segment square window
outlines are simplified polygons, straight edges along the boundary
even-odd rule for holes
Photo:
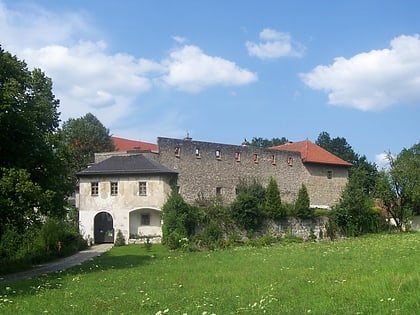
[[[118,195],[118,182],[111,182],[111,195],[116,196],[114,195]]]
[[[99,186],[98,182],[91,182],[91,195],[94,196],[98,196],[99,190]]]
[[[240,162],[240,152],[235,152],[234,157],[234,159],[238,162]]]
[[[147,186],[146,182],[139,182],[139,195],[144,196],[148,195],[147,194]]]
[[[141,214],[141,225],[150,225],[150,214]]]

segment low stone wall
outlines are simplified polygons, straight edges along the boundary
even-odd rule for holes
[[[302,219],[294,217],[290,217],[276,221],[268,221],[266,225],[267,226],[263,233],[268,232],[277,237],[294,236],[307,240],[314,236],[318,239],[327,238],[326,228],[328,221],[328,217],[318,217],[311,219]]]

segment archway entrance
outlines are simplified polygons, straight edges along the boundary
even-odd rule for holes
[[[112,217],[109,213],[105,212],[101,212],[97,214],[96,215],[94,219],[94,238],[95,244],[106,243],[114,243],[114,238],[113,219]]]

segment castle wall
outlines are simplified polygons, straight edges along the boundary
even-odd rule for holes
[[[263,186],[267,185],[271,176],[277,181],[281,195],[282,201],[290,203],[295,201],[302,182],[307,186],[311,204],[322,207],[331,206],[336,203],[347,180],[347,168],[336,166],[303,164],[299,153],[247,146],[231,145],[188,140],[165,138],[158,138],[159,153],[158,158],[161,164],[178,172],[178,184],[181,194],[187,202],[192,203],[201,195],[207,198],[214,198],[219,194],[226,203],[234,200],[236,196],[236,187],[241,180],[258,180]],[[326,177],[329,170],[333,175],[331,179]]]

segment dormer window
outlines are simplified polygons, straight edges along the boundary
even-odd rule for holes
[[[222,157],[220,149],[218,149],[215,151],[215,155],[217,160],[221,160],[221,156]]]
[[[176,147],[174,153],[175,151],[175,157],[179,158],[180,156],[180,147]]]

